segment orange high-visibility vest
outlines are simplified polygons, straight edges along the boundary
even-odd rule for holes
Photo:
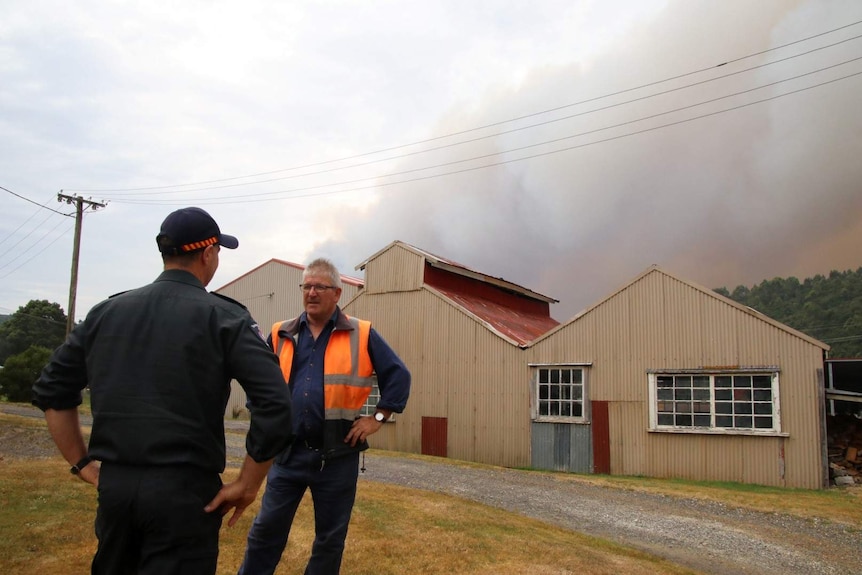
[[[373,386],[373,368],[368,351],[368,344],[371,326],[371,322],[343,315],[350,323],[353,329],[333,329],[325,351],[324,364],[324,412],[326,421],[340,420],[353,422],[366,402]],[[285,331],[291,320],[275,323],[272,328],[272,339],[274,351],[278,357],[285,381],[289,383],[291,372],[296,333],[287,338],[279,338],[279,331]]]

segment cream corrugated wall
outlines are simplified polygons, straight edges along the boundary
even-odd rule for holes
[[[590,363],[588,397],[609,403],[611,473],[731,481],[811,488],[821,487],[822,474],[817,370],[822,368],[821,348],[756,316],[659,271],[649,273],[526,351],[506,341],[464,311],[421,286],[424,258],[396,245],[366,264],[367,291],[344,307],[346,312],[369,320],[401,356],[413,374],[413,388],[407,410],[372,438],[373,447],[420,453],[422,416],[448,419],[448,457],[507,466],[530,465],[530,363]],[[780,399],[782,430],[788,437],[767,437],[649,433],[647,370],[776,364],[780,369]],[[263,326],[301,311],[300,278],[275,266],[265,266],[228,287],[223,293],[244,302]]]
[[[264,336],[269,335],[272,326],[275,322],[294,317],[303,312],[302,295],[299,285],[302,280],[302,270],[276,261],[270,261],[252,272],[217,290],[220,294],[233,298],[247,307],[251,315],[258,323]],[[245,408],[247,397],[236,381],[231,381],[231,393],[225,413],[226,418],[233,417],[234,413]],[[359,289],[355,286],[344,283],[340,302],[346,302],[353,298]]]
[[[413,252],[401,247],[394,247],[387,250],[366,264],[365,272],[367,293],[388,293],[402,291],[412,291],[420,288],[424,279],[424,259]]]
[[[417,453],[421,452],[421,421],[423,416],[446,418],[448,422],[448,457],[506,466],[526,466],[530,460],[530,421],[529,372],[524,351],[493,333],[483,324],[435,294],[424,290],[373,295],[363,294],[349,306],[348,312],[369,319],[410,369],[413,384],[406,412],[398,416],[395,424],[386,426],[386,433],[372,436],[371,441],[373,447]]]
[[[819,489],[822,482],[818,369],[822,368],[822,348],[718,299],[658,271],[648,274],[529,350],[532,362],[543,363],[566,361],[591,363],[589,396],[593,400],[609,401],[611,472],[617,474],[734,481]],[[648,383],[646,370],[758,365],[777,365],[780,370],[780,402],[782,429],[789,437],[765,437],[659,433],[649,433]]]

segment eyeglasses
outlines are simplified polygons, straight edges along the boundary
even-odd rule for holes
[[[324,292],[331,289],[337,289],[336,286],[329,285],[311,284],[300,284],[299,288],[300,287],[303,292],[310,292],[313,288],[317,292]]]

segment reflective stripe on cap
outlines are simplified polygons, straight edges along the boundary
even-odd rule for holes
[[[184,252],[189,252],[207,247],[208,246],[218,243],[218,238],[215,236],[205,240],[183,245],[179,249]]]

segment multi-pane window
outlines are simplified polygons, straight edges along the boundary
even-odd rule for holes
[[[765,373],[661,373],[651,374],[650,378],[655,400],[653,407],[655,427],[660,428],[698,428],[724,430],[780,431],[777,404],[778,372]]]
[[[561,418],[584,419],[584,370],[580,367],[540,367],[535,370],[535,375],[537,406],[537,418]]]
[[[380,391],[377,382],[376,374],[373,376],[373,385],[369,396],[360,411],[360,415],[372,415],[375,413],[377,404],[380,399]]]

